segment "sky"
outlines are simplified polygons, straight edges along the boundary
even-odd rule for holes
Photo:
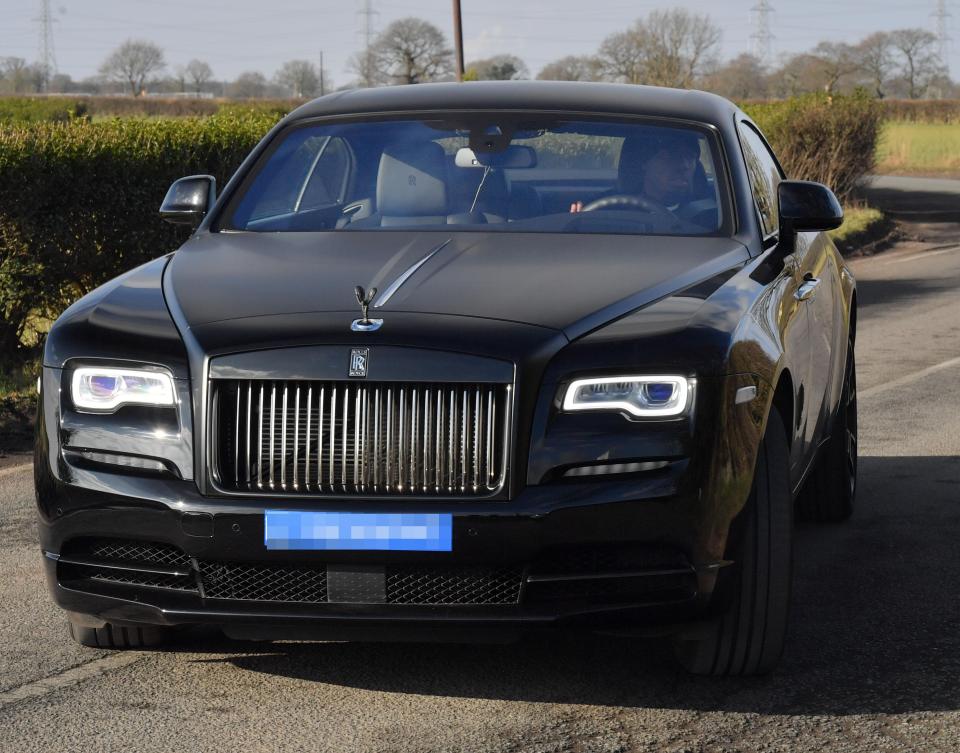
[[[210,63],[217,79],[231,80],[244,71],[257,70],[269,77],[287,60],[304,57],[318,64],[322,50],[324,66],[336,87],[354,79],[346,67],[350,55],[362,46],[360,10],[366,0],[78,0],[49,0],[54,19],[54,46],[58,70],[77,80],[94,75],[109,52],[128,38],[148,39],[164,49],[168,73],[195,57]],[[679,7],[709,15],[722,30],[721,58],[727,59],[750,50],[754,0],[689,0],[685,2],[605,0],[481,0],[462,0],[466,61],[499,53],[514,53],[525,61],[533,75],[548,62],[570,54],[592,54],[607,35],[623,29],[652,10]],[[920,26],[935,32],[934,0],[771,0],[774,56],[807,50],[821,40],[856,42],[871,31]],[[0,0],[0,58],[13,55],[31,61],[39,60],[41,0]],[[451,39],[451,0],[369,0],[375,12],[373,29],[382,29],[394,19],[413,15],[432,21]],[[960,76],[960,37],[949,53],[951,73]]]

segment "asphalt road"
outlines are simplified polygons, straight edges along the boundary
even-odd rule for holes
[[[734,751],[913,751],[954,753],[960,749],[960,553],[960,248],[931,243],[905,245],[892,252],[853,263],[862,295],[858,345],[861,419],[861,482],[856,513],[847,525],[799,528],[793,626],[784,660],[774,676],[742,680],[696,679],[679,672],[662,642],[562,636],[503,646],[230,643],[211,634],[192,634],[165,652],[110,653],[76,648],[67,637],[63,618],[45,594],[34,535],[31,480],[27,469],[0,469],[0,751],[284,751],[561,751],[730,753]],[[940,228],[938,237],[960,239],[960,227]]]
[[[882,210],[889,216],[908,221],[921,221],[956,222],[960,221],[960,180],[924,177],[900,176],[867,176],[858,187],[858,193],[872,206]]]

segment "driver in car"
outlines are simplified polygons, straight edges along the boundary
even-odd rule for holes
[[[699,137],[695,134],[674,129],[657,129],[658,133],[646,138],[625,141],[622,147],[618,165],[618,186],[607,196],[632,195],[647,199],[668,210],[673,210],[694,199],[694,180],[700,157]],[[570,211],[574,213],[582,211],[585,205],[581,200],[571,204]]]

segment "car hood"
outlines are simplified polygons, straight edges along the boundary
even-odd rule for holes
[[[407,319],[411,314],[494,320],[550,328],[572,339],[638,308],[748,260],[746,247],[730,238],[688,238],[659,236],[383,231],[373,232],[281,233],[208,233],[195,236],[176,253],[168,268],[168,288],[190,329],[235,320],[337,312],[360,317],[354,289],[375,287],[379,290],[369,314],[388,323],[392,315]]]

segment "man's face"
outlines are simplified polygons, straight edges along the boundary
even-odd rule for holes
[[[662,146],[647,163],[644,172],[644,193],[651,198],[667,205],[679,203],[689,196],[692,188],[692,182],[699,156],[699,150],[690,145],[678,145]]]

